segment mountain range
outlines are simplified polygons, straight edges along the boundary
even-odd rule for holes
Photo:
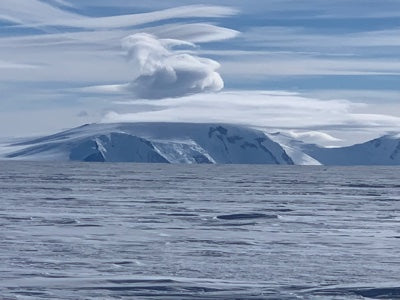
[[[328,148],[302,142],[282,133],[268,133],[244,126],[227,124],[159,123],[117,123],[113,124],[89,124],[48,136],[32,139],[27,139],[7,145],[3,152],[2,159],[8,159],[50,161],[120,162],[192,164],[258,164],[281,165],[400,165],[400,135],[387,135],[362,144],[345,147]]]

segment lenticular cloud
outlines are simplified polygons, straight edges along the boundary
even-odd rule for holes
[[[220,67],[219,63],[213,60],[196,56],[186,51],[178,50],[177,47],[194,47],[194,44],[184,41],[173,39],[160,39],[153,35],[145,33],[139,33],[127,37],[123,39],[122,44],[127,53],[130,62],[135,73],[135,79],[128,85],[128,89],[134,94],[136,98],[151,99],[156,99],[178,97],[194,94],[219,91],[224,87],[224,83],[220,75],[217,71]]]

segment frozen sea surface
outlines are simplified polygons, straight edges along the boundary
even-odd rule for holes
[[[400,299],[400,168],[342,168],[308,167],[163,165],[0,162],[0,299],[241,299]]]

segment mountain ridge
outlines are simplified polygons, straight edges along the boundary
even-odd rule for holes
[[[37,138],[23,140],[9,145],[9,151],[2,150],[3,158],[24,160],[64,161],[109,162],[166,163],[197,164],[257,164],[290,165],[400,165],[400,134],[389,134],[363,143],[344,147],[328,148],[294,139],[289,135],[279,133],[268,133],[245,126],[219,123],[195,123],[143,122],[134,123],[87,124],[51,135]]]

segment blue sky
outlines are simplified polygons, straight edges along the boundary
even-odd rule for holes
[[[226,122],[246,124],[271,131],[280,130],[302,133],[322,133],[316,141],[325,144],[349,144],[380,135],[390,131],[400,131],[400,85],[400,0],[299,1],[295,0],[202,1],[54,0],[1,0],[0,8],[0,136],[23,136],[48,133],[89,122],[144,121]]]

